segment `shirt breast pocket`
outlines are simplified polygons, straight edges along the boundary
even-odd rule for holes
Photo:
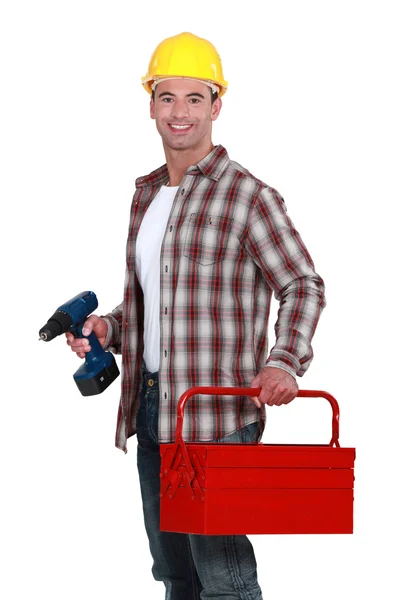
[[[197,263],[204,266],[212,265],[223,260],[225,255],[228,240],[232,225],[232,219],[208,214],[192,214],[189,219],[184,248],[184,256]]]

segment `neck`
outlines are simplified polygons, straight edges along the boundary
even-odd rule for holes
[[[188,168],[196,164],[206,156],[214,147],[211,141],[208,148],[179,150],[173,149],[164,145],[164,149],[169,176],[169,186],[179,186]]]

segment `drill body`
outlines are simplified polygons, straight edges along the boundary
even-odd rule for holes
[[[93,331],[89,336],[84,336],[82,332],[83,325],[87,318],[98,306],[97,296],[92,292],[87,291],[79,294],[59,307],[46,324],[39,332],[40,339],[44,341],[50,341],[59,335],[69,332],[77,338],[87,337],[92,350],[86,354],[85,362],[75,373],[73,377],[82,395],[87,396],[98,394],[105,390],[119,375],[119,370],[112,352],[105,352]]]

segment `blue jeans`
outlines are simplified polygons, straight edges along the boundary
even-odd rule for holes
[[[159,397],[158,374],[143,370],[143,379],[140,394],[140,405],[137,417],[137,435],[138,443],[137,462],[141,489],[145,526],[154,563],[152,570],[155,579],[164,582],[166,589],[165,600],[262,600],[262,593],[257,581],[256,561],[251,543],[246,536],[209,536],[164,532],[159,529],[160,509],[159,493],[160,489],[160,457],[158,439],[158,409]],[[218,442],[248,442],[256,440],[258,436],[258,423],[253,423],[226,437]]]

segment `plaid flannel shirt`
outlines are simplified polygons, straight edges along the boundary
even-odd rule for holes
[[[170,442],[175,438],[177,401],[182,393],[192,386],[247,386],[265,365],[282,369],[294,376],[304,374],[312,359],[311,341],[321,312],[325,304],[323,281],[316,272],[309,254],[287,214],[284,202],[278,192],[253,176],[236,162],[231,161],[223,146],[216,146],[206,157],[186,171],[175,197],[163,240],[160,259],[160,315],[161,347],[159,377],[160,393],[159,422],[159,442]],[[117,421],[116,446],[126,451],[127,438],[134,434],[143,357],[143,294],[135,272],[135,247],[137,235],[145,212],[162,185],[167,185],[169,174],[165,165],[146,176],[138,178],[132,204],[127,244],[124,301],[105,317],[108,323],[106,347],[122,355],[122,392]],[[185,408],[184,438],[193,441],[206,441],[222,437],[249,423],[260,420],[263,429],[265,413],[247,398],[212,396],[199,396],[191,399]],[[280,303],[275,330],[276,342],[269,355],[267,333],[270,304],[273,292]]]

